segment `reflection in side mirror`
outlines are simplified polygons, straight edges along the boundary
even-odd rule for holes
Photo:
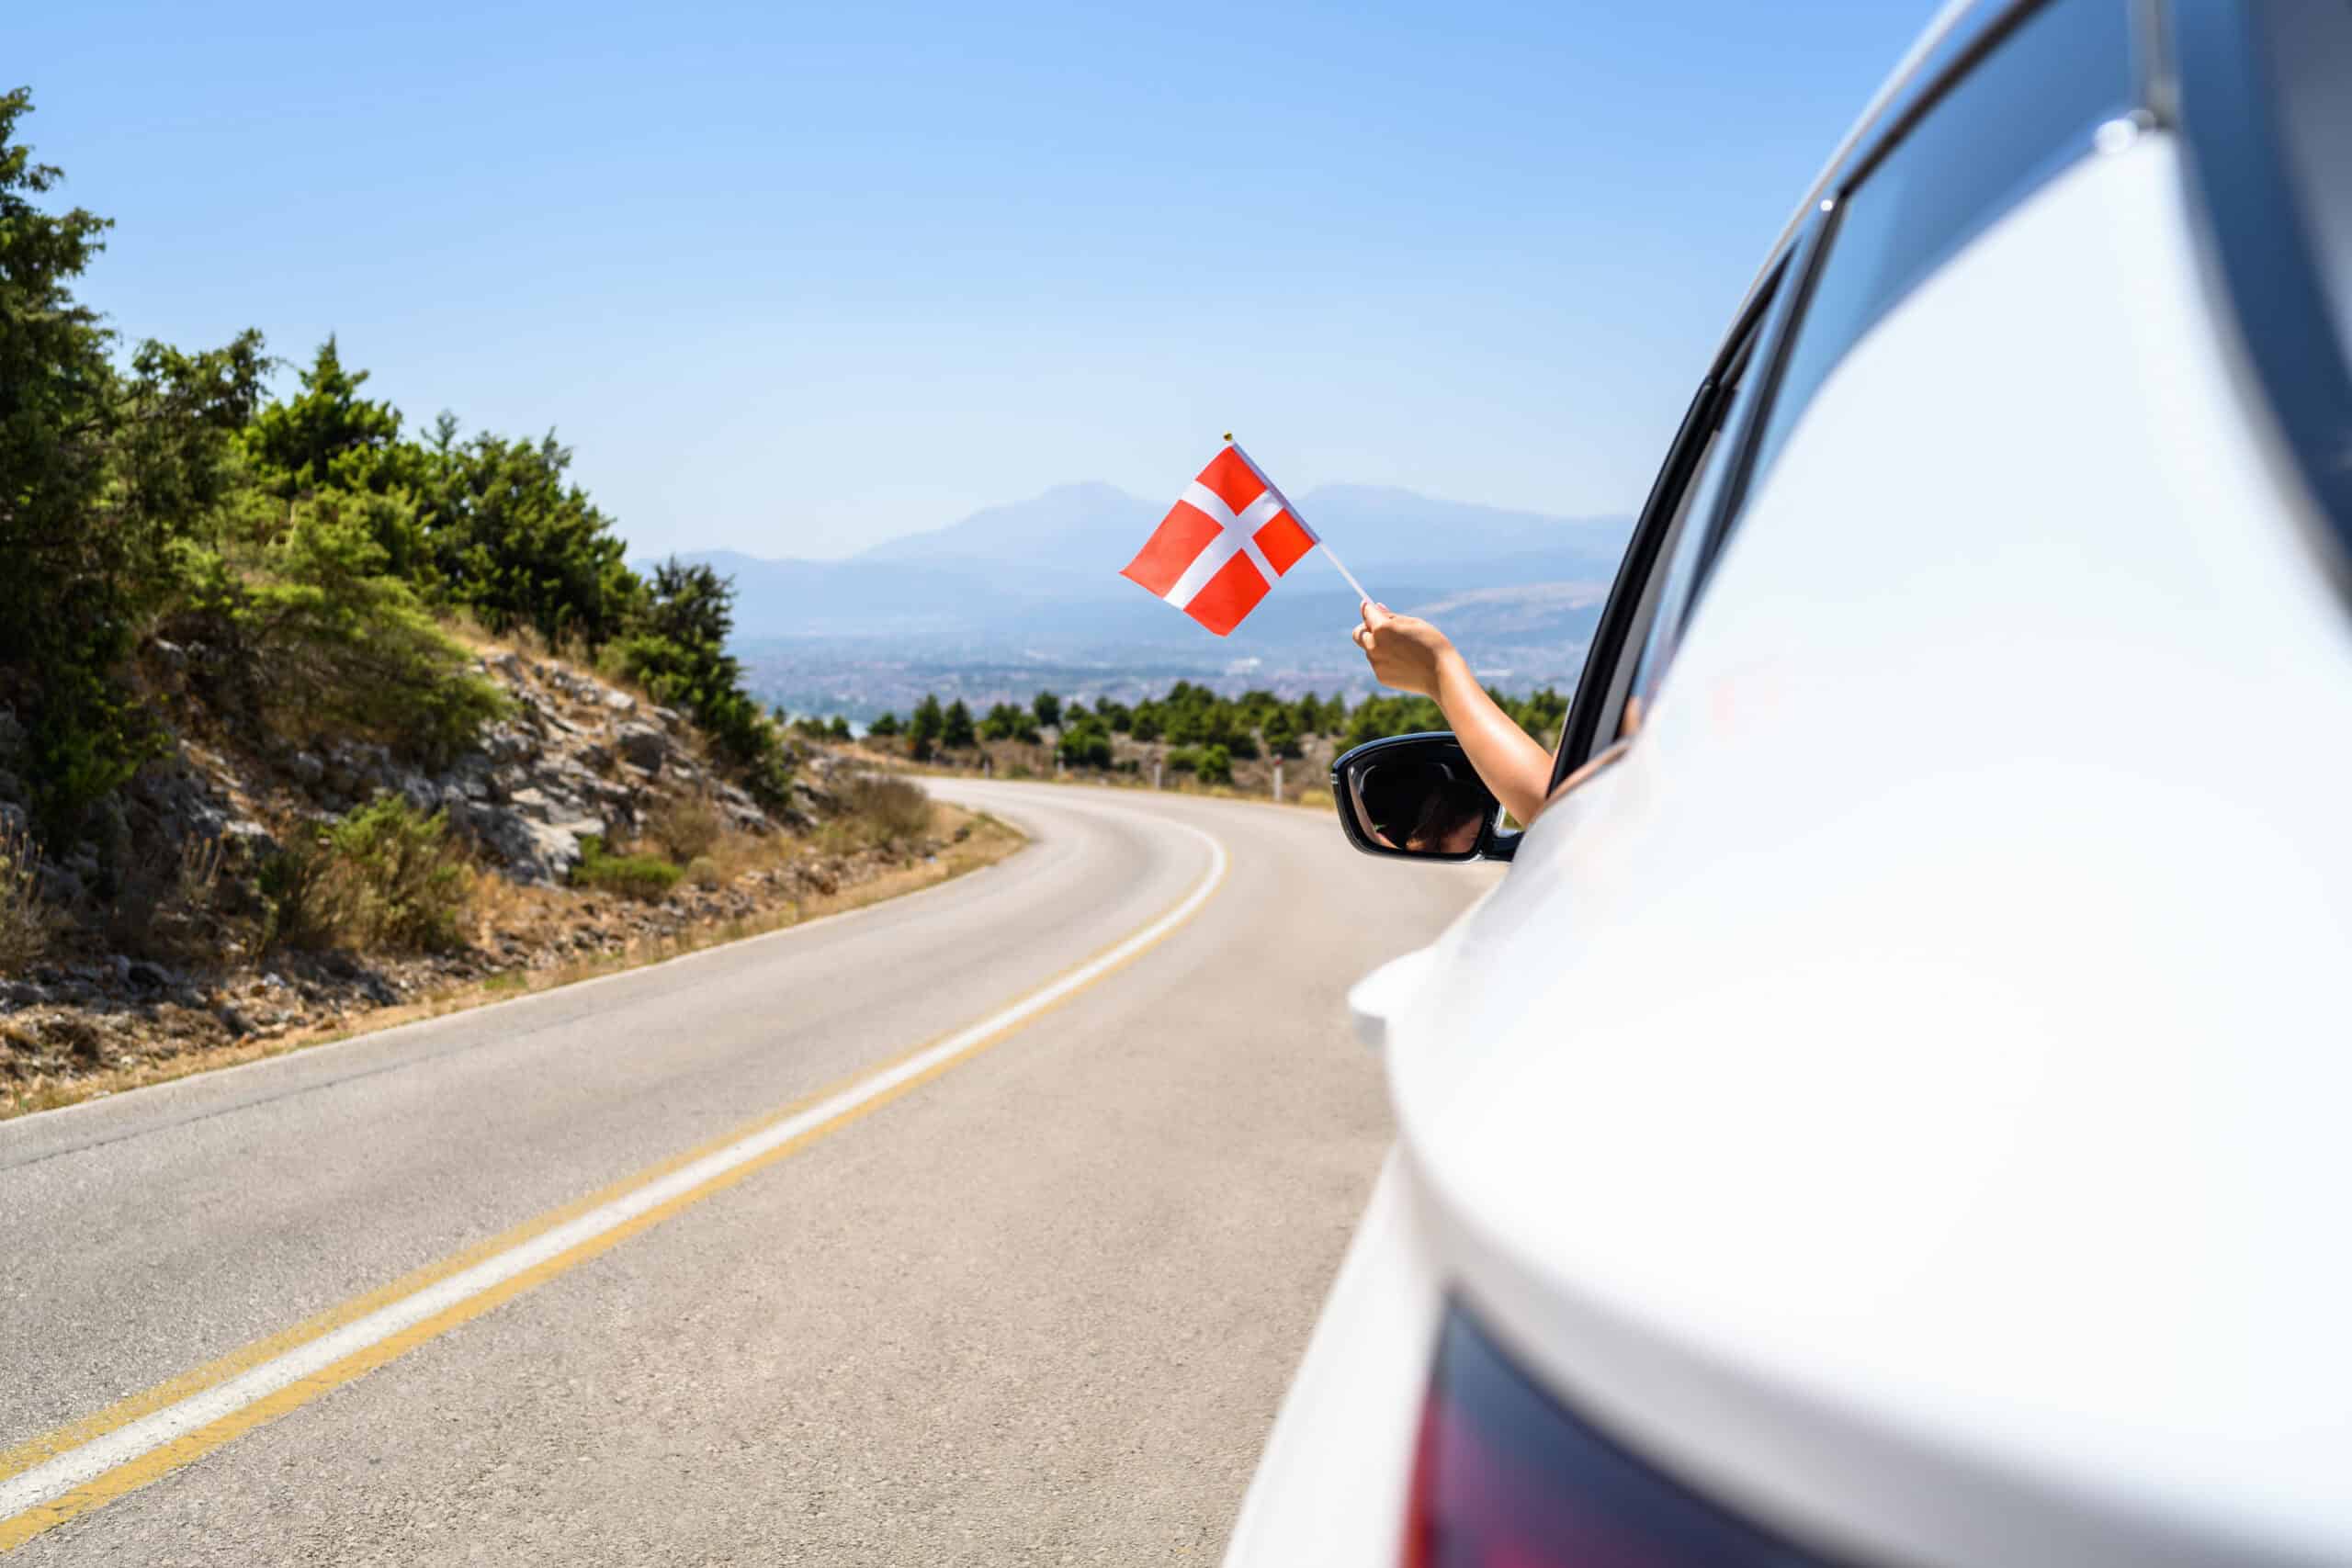
[[[1457,739],[1449,732],[1429,732],[1374,740],[1345,752],[1332,765],[1332,791],[1344,829],[1354,848],[1370,854],[1452,862],[1510,859],[1519,835],[1499,832],[1501,807],[1480,780]]]

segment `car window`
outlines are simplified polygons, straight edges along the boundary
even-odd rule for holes
[[[2049,0],[2014,26],[1853,177],[1835,201],[1823,252],[1801,305],[1802,319],[1771,388],[1747,477],[1767,470],[1820,384],[1856,342],[1905,295],[1996,218],[2088,149],[2097,126],[2131,111],[2135,96],[2128,0]]]
[[[1664,547],[1665,569],[1659,572],[1635,660],[1627,660],[1627,691],[1647,705],[1672,657],[1683,618],[1680,613],[1695,582],[1705,528],[1692,520],[1711,517],[1727,475],[1732,416],[1739,406],[1743,378],[1736,373],[1727,389],[1700,455],[1694,479],[1686,491]],[[1759,334],[1752,334],[1742,351],[1738,369],[1743,373]],[[1620,701],[1619,729],[1625,724]]]
[[[1679,557],[1678,542],[1707,512],[1703,497],[1713,492],[1710,473],[1721,467],[1719,450],[1787,264],[1784,257],[1770,270],[1692,400],[1642,512],[1594,635],[1563,730],[1552,780],[1554,788],[1595,751],[1618,738],[1637,659],[1669,591],[1669,563]]]

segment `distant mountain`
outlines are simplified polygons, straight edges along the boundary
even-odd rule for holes
[[[1220,644],[1170,607],[1155,606],[1116,575],[1166,512],[1166,503],[1140,499],[1104,483],[1058,486],[1027,501],[985,509],[945,527],[889,540],[842,561],[768,559],[726,551],[693,554],[735,580],[738,639],[817,638],[978,651],[1010,646],[1098,658],[1134,649],[1213,658],[1281,658],[1294,647],[1329,644],[1354,614],[1354,597],[1326,563],[1305,560],[1238,631]],[[1518,642],[1584,637],[1597,611],[1597,592],[1611,578],[1630,525],[1626,518],[1565,518],[1431,498],[1399,489],[1332,484],[1295,498],[1300,510],[1375,594],[1400,611],[1449,600],[1455,605],[1448,630],[1468,649],[1490,621]]]

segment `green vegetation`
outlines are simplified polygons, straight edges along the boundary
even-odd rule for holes
[[[1449,728],[1435,702],[1416,695],[1373,695],[1351,705],[1339,694],[1326,699],[1310,694],[1288,700],[1260,689],[1229,698],[1192,682],[1179,681],[1164,695],[1128,705],[1105,696],[1091,710],[1041,692],[1027,710],[1000,701],[975,727],[961,699],[943,708],[936,695],[925,695],[903,728],[895,715],[885,714],[868,728],[873,737],[908,736],[913,760],[930,760],[936,747],[963,748],[983,739],[1040,743],[1039,725],[1060,725],[1055,751],[1066,767],[1114,767],[1114,735],[1125,735],[1136,742],[1168,741],[1167,766],[1180,773],[1194,773],[1205,782],[1229,782],[1232,761],[1301,758],[1306,738],[1331,737],[1343,748],[1387,736]],[[1498,704],[1546,748],[1556,744],[1569,698],[1548,686],[1519,698],[1489,689]]]
[[[673,889],[684,874],[682,868],[662,856],[647,852],[616,855],[607,852],[600,838],[591,835],[581,838],[582,857],[571,872],[571,883],[576,886],[604,890],[649,902],[658,902]]]
[[[1098,718],[1090,716],[1073,722],[1063,729],[1057,743],[1057,756],[1066,766],[1108,768],[1114,762],[1114,749],[1110,732]]]
[[[184,664],[187,695],[279,739],[359,735],[430,763],[467,748],[503,705],[444,626],[462,616],[502,637],[526,634],[590,659],[688,712],[754,794],[773,803],[789,787],[789,754],[725,651],[732,587],[707,567],[666,563],[648,580],[628,569],[615,525],[567,475],[572,456],[550,433],[532,440],[481,432],[463,440],[453,414],[415,436],[329,338],[282,399],[266,393],[275,365],[255,331],[201,352],[146,341],[128,350],[74,290],[111,227],[104,217],[43,205],[62,173],[36,162],[16,133],[32,103],[23,89],[0,95],[0,703],[25,730],[17,771],[40,838],[62,844],[85,833],[104,800],[171,744],[164,706],[180,696],[141,674],[141,656],[162,642],[198,651]],[[389,920],[411,942],[438,939],[406,914],[328,908],[341,895],[294,864],[279,869],[278,940],[338,940],[328,928]]]
[[[1047,721],[1040,719],[1033,721],[1030,712],[1005,703],[997,703],[978,724],[978,732],[980,739],[990,740],[1014,740],[1031,744],[1039,743],[1041,738],[1037,724]]]
[[[948,749],[961,750],[974,748],[978,739],[969,709],[961,699],[956,699],[947,706],[941,723],[940,744]]]
[[[436,811],[427,817],[399,795],[380,795],[327,829],[326,844],[352,878],[363,946],[442,952],[461,945],[464,938],[461,921],[473,875],[447,840],[446,814]]]
[[[425,815],[398,795],[382,795],[321,830],[298,837],[260,870],[259,889],[266,909],[262,946],[315,950],[336,948],[445,951],[460,945],[473,874],[448,840],[445,814]]]

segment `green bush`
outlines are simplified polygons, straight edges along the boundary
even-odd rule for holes
[[[706,564],[684,565],[673,558],[657,568],[628,634],[621,637],[606,659],[623,677],[644,686],[661,704],[686,708],[726,761],[741,769],[752,793],[768,806],[781,804],[788,795],[793,768],[777,725],[743,688],[741,664],[724,649],[731,630],[732,583]]]
[[[46,211],[36,200],[62,176],[13,138],[31,97],[23,88],[0,94],[0,703],[12,706],[27,731],[26,781],[45,835],[78,829],[88,808],[164,748],[164,731],[129,682],[129,661],[151,616],[175,595],[175,547],[203,533],[236,479],[235,431],[252,412],[266,367],[258,335],[248,332],[220,350],[191,355],[145,342],[120,363],[116,337],[74,292],[74,283],[103,247],[110,221],[82,209]]]
[[[648,902],[659,902],[675,886],[684,874],[679,866],[657,855],[643,853],[615,855],[606,852],[601,839],[592,835],[582,838],[582,857],[571,872],[571,883],[576,886],[607,891]]]
[[[470,900],[474,875],[449,840],[445,813],[423,813],[401,796],[384,793],[334,824],[297,834],[259,869],[257,884],[265,909],[262,948],[445,951],[464,945],[463,919]]]
[[[324,491],[289,505],[285,530],[260,552],[251,572],[240,571],[221,553],[192,545],[183,550],[184,573],[189,584],[186,615],[208,637],[242,652],[235,676],[250,705],[273,728],[296,733],[332,730],[365,735],[436,764],[466,748],[509,705],[499,687],[474,671],[467,651],[441,629],[410,584],[389,573],[387,554],[376,536],[378,524],[404,504],[393,498]]]
[[[1028,710],[1001,702],[994,705],[978,723],[978,733],[980,739],[990,740],[1013,740],[1035,745],[1041,739],[1039,731]]]
[[[285,949],[313,951],[358,943],[357,916],[360,908],[354,881],[320,835],[305,833],[290,838],[284,848],[261,864],[255,880],[265,912],[259,947],[265,952]]]
[[[1112,764],[1114,753],[1110,733],[1096,717],[1089,716],[1072,722],[1063,731],[1059,739],[1057,751],[1060,760],[1069,766],[1105,768]]]
[[[1231,759],[1226,746],[1211,744],[1200,751],[1196,766],[1197,776],[1205,784],[1228,784],[1232,783]]]
[[[1294,713],[1287,707],[1276,706],[1268,711],[1261,726],[1262,738],[1267,750],[1276,758],[1296,759],[1302,755]]]
[[[594,651],[628,630],[642,612],[646,584],[625,564],[625,544],[582,489],[565,479],[573,455],[549,433],[537,442],[483,434],[459,445],[454,419],[444,416],[423,457],[423,495],[434,571],[447,597],[501,633],[528,626],[552,647],[575,642]]]
[[[462,920],[472,889],[472,874],[448,840],[446,812],[423,813],[398,795],[380,794],[326,830],[327,847],[350,874],[356,901],[358,928],[368,946],[414,951],[445,951],[464,945]]]

